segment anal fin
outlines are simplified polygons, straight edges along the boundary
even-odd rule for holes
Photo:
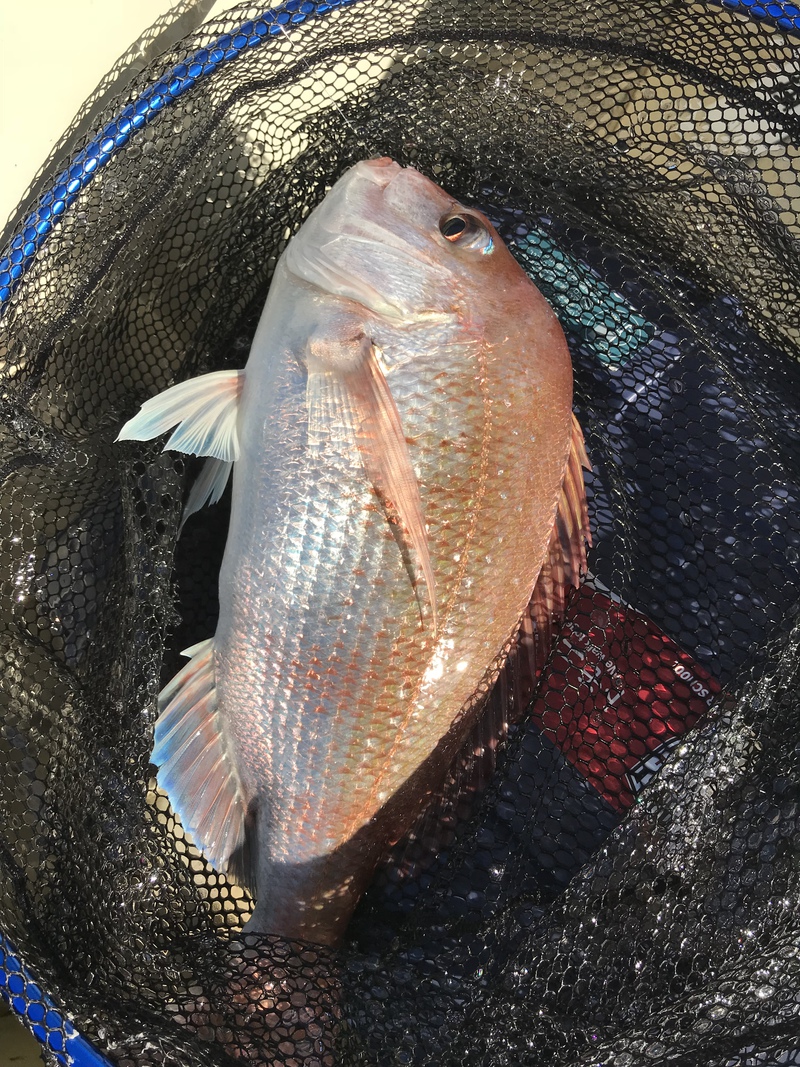
[[[213,639],[194,646],[185,653],[191,657],[188,663],[163,690],[159,698],[160,714],[155,726],[155,743],[151,761],[158,766],[158,783],[167,794],[173,809],[180,817],[183,827],[216,870],[226,873],[231,857],[244,842],[246,806],[235,765],[228,750],[218,713],[214,669]]]
[[[244,820],[244,827],[242,839],[230,856],[227,871],[229,877],[234,879],[237,883],[248,891],[253,898],[257,895],[255,838],[257,813],[248,810]]]

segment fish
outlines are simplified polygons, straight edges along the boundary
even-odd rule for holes
[[[212,867],[248,885],[256,901],[245,930],[337,945],[386,848],[400,839],[436,793],[477,720],[507,656],[522,631],[546,626],[585,566],[589,532],[582,471],[588,464],[580,427],[572,412],[572,361],[557,318],[483,213],[456,200],[417,169],[380,157],[359,162],[340,176],[289,242],[279,259],[244,369],[218,370],[174,385],[146,401],[117,439],[148,441],[172,430],[164,448],[208,457],[187,501],[183,518],[221,497],[232,471],[230,525],[219,577],[219,617],[216,632],[185,651],[188,662],[160,693],[152,761],[174,810]]]

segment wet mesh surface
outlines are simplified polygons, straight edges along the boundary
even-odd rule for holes
[[[11,298],[2,323],[0,717],[0,927],[82,1031],[118,1065],[271,1064],[706,1065],[787,1064],[800,1043],[798,596],[800,592],[800,192],[797,39],[721,7],[679,2],[611,3],[573,10],[521,2],[419,5],[376,1],[331,10],[297,5],[303,24],[258,39],[261,9],[245,5],[153,62],[96,121],[96,130],[176,65],[252,17],[237,55],[237,36],[197,61],[202,77],[136,128],[61,214]],[[156,694],[184,647],[214,632],[216,574],[227,523],[225,504],[196,518],[176,545],[181,504],[195,466],[155,446],[112,445],[121,422],[171,381],[243,363],[278,254],[344,168],[371,154],[388,154],[486,209],[559,314],[574,355],[577,409],[594,469],[588,480],[593,576],[613,601],[574,611],[573,625],[623,669],[631,695],[627,725],[601,748],[605,717],[588,679],[571,675],[567,645],[529,715],[512,727],[489,789],[435,864],[379,873],[339,952],[239,934],[250,905],[243,891],[212,871],[184,837],[149,767]],[[693,680],[721,691],[709,715],[680,680],[679,652]]]

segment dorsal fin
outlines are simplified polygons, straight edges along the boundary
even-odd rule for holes
[[[585,450],[583,433],[577,420],[573,414],[571,446],[550,541],[527,611],[522,621],[518,642],[520,665],[520,681],[529,701],[539,673],[552,645],[554,628],[563,620],[569,590],[578,588],[587,566],[586,551],[592,544],[586,501],[583,468],[592,469]]]
[[[582,468],[590,469],[580,425],[573,415],[571,445],[548,549],[515,642],[479,715],[462,746],[445,780],[408,832],[385,857],[384,866],[400,877],[412,875],[429,866],[439,851],[451,842],[459,824],[471,815],[475,802],[487,785],[495,769],[497,749],[511,723],[521,720],[530,704],[540,672],[550,650],[558,625],[563,619],[570,590],[578,587],[586,569],[586,549],[591,540]]]

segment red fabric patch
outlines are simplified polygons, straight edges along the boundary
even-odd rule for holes
[[[721,688],[716,680],[642,614],[616,600],[587,581],[570,601],[549,666],[545,670],[532,714],[543,732],[611,805],[623,812],[634,803],[635,795],[658,770],[670,751],[704,714]]]

